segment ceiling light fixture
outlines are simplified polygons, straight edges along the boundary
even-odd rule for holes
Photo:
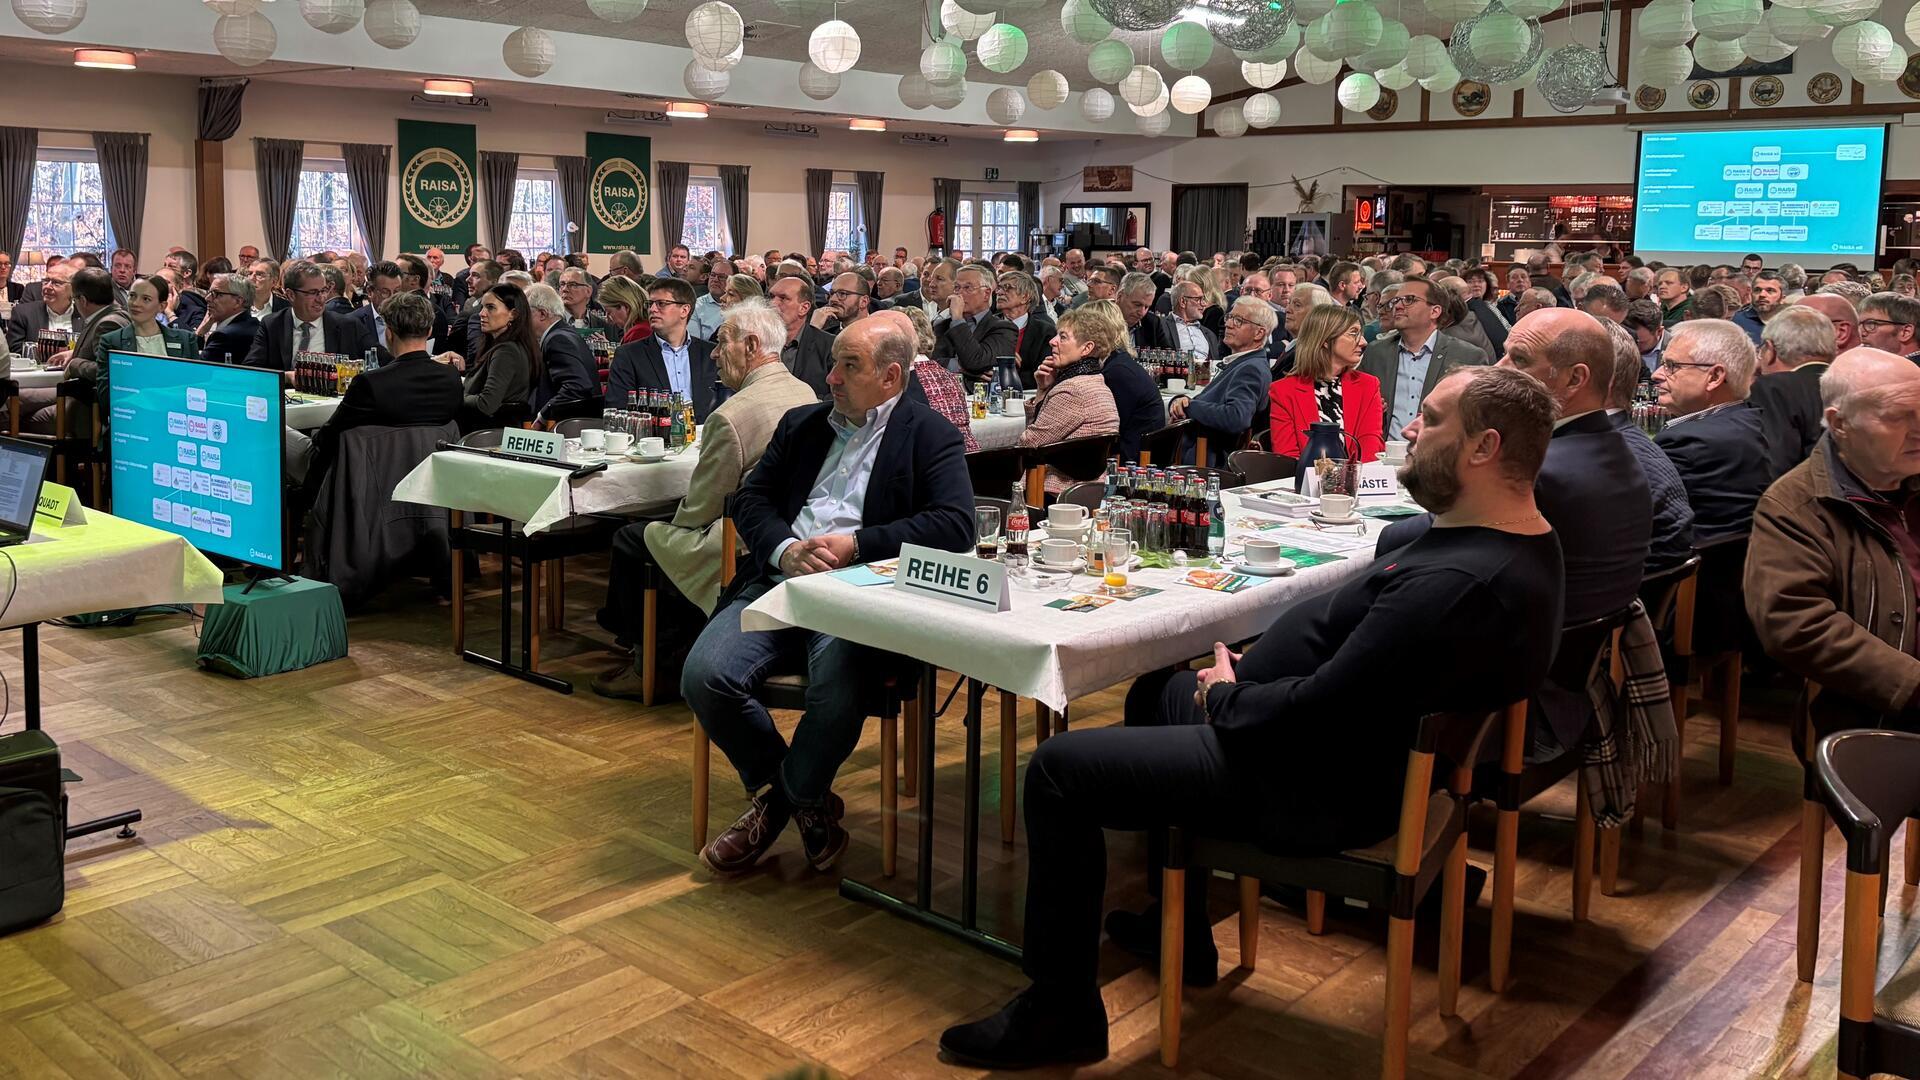
[[[423,91],[427,96],[446,97],[474,97],[474,87],[472,81],[457,79],[431,78],[425,80]]]
[[[93,68],[117,70],[136,70],[136,64],[134,54],[125,51],[102,49],[75,49],[74,67]]]
[[[860,118],[852,118],[849,122],[849,130],[855,131],[884,132],[888,129],[884,120]]]
[[[1032,129],[1011,129],[1004,132],[1003,141],[1011,143],[1033,143],[1039,141],[1039,135],[1037,131]]]
[[[673,118],[688,119],[708,119],[709,109],[707,104],[698,102],[673,101],[668,103],[666,110],[666,115]]]

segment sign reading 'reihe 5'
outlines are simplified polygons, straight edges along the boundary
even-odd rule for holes
[[[894,582],[896,589],[986,611],[1009,611],[1009,600],[1005,568],[999,561],[980,559],[970,553],[955,553],[910,544],[902,546]]]
[[[509,428],[504,431],[501,448],[506,453],[555,461],[562,460],[564,453],[564,439],[556,432]]]

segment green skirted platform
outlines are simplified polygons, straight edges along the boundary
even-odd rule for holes
[[[348,643],[343,606],[337,588],[326,582],[295,578],[290,581],[261,582],[248,593],[244,583],[224,587],[224,603],[207,607],[201,636],[197,663],[206,668],[239,678],[253,678],[291,671],[347,656]]]

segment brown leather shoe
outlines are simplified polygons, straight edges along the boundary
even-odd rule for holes
[[[770,789],[755,796],[749,808],[726,830],[707,844],[700,853],[701,863],[715,874],[728,875],[741,873],[753,867],[772,845],[786,826],[793,811],[784,799],[775,800]]]
[[[805,856],[810,866],[819,871],[827,871],[843,855],[849,844],[849,834],[839,824],[845,813],[844,803],[839,796],[829,792],[821,806],[816,808],[799,808],[794,811],[794,819],[800,828]]]
[[[644,703],[643,680],[630,661],[594,677],[590,688],[597,694],[604,697]]]

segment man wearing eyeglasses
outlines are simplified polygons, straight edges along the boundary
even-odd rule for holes
[[[593,313],[590,308],[593,297],[593,285],[584,269],[570,267],[561,273],[559,291],[567,312],[568,322],[576,331],[590,337],[596,334],[616,341],[620,335],[604,317]]]
[[[829,334],[837,334],[848,325],[870,313],[872,301],[871,290],[861,274],[849,271],[837,275],[830,284],[827,305],[818,309],[812,317],[813,324]]]
[[[1674,328],[1653,376],[1660,404],[1668,409],[1671,418],[1655,439],[1679,471],[1695,513],[1695,540],[1697,548],[1748,535],[1756,504],[1771,481],[1768,446],[1760,412],[1747,402],[1757,367],[1757,352],[1744,330],[1725,319],[1689,320]]]
[[[1414,420],[1424,399],[1449,369],[1460,365],[1489,365],[1493,359],[1480,347],[1453,336],[1438,334],[1437,321],[1442,311],[1435,285],[1425,277],[1413,276],[1403,281],[1393,297],[1382,302],[1382,325],[1384,332],[1365,349],[1360,369],[1380,380],[1386,413],[1384,430],[1400,431]]]
[[[1269,400],[1272,377],[1265,347],[1275,319],[1271,306],[1256,297],[1242,296],[1226,317],[1224,346],[1230,353],[1221,360],[1209,384],[1193,397],[1175,397],[1168,405],[1168,421],[1189,419],[1209,441],[1209,466],[1225,467],[1227,457],[1239,443],[1242,436],[1255,427],[1257,417]],[[1195,446],[1191,442],[1182,447],[1183,462],[1193,463]],[[1176,290],[1199,288],[1188,281],[1176,285]],[[1180,310],[1183,299],[1176,297],[1176,311]]]
[[[1860,341],[1864,345],[1920,362],[1920,341],[1916,341],[1916,335],[1920,333],[1920,300],[1892,292],[1882,292],[1871,295],[1860,307],[1856,327]]]
[[[325,309],[333,293],[319,265],[298,261],[287,268],[284,281],[290,305],[286,309],[273,312],[261,322],[245,360],[246,366],[292,372],[296,355],[306,352],[320,352],[344,355],[359,361],[375,344],[362,321]]]
[[[712,341],[723,321],[722,299],[727,287],[728,279],[734,272],[733,264],[725,258],[716,258],[709,263],[705,281],[705,291],[701,292],[695,303],[690,323],[690,332],[693,337]]]
[[[949,298],[946,315],[934,325],[936,341],[931,359],[944,365],[951,371],[979,379],[990,375],[997,357],[1014,355],[1018,332],[1013,322],[990,311],[995,283],[990,271],[981,266],[963,266],[954,277],[953,295]]]
[[[667,390],[692,399],[697,422],[704,423],[707,415],[724,399],[724,391],[717,391],[712,342],[690,336],[688,325],[694,302],[693,290],[683,279],[661,276],[650,286],[647,316],[652,335],[622,346],[615,352],[609,372],[606,401],[623,408],[630,390]]]

